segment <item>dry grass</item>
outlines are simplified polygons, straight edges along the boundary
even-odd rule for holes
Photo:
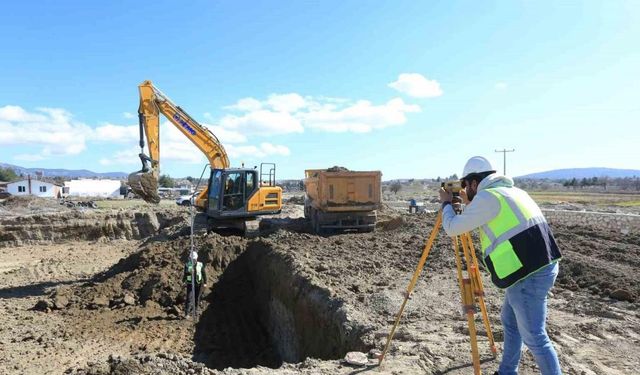
[[[115,199],[113,200],[96,200],[95,202],[100,209],[120,209],[118,208],[127,209],[147,208],[157,206],[146,202],[140,199]],[[158,206],[163,207],[177,207],[175,200],[171,199],[162,199],[158,205]]]
[[[569,191],[565,192],[528,192],[538,204],[555,204],[563,202],[569,203],[586,204],[606,206],[624,206],[629,207],[640,206],[640,193],[602,193],[592,192]]]

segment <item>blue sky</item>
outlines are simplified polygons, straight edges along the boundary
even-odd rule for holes
[[[640,1],[525,1],[521,2],[333,1],[247,2],[243,1],[141,2],[40,1],[4,3],[0,35],[0,161],[23,166],[129,172],[139,169],[137,133],[138,83],[149,78],[175,102],[221,138],[234,166],[276,162],[279,178],[302,178],[305,169],[339,165],[358,170],[382,170],[384,179],[436,177],[460,172],[467,157],[484,154],[502,170],[502,156],[494,149],[515,148],[508,156],[508,175],[518,175],[557,168],[586,167],[640,168],[640,109],[638,94],[640,87]],[[167,122],[161,128],[161,171],[174,176],[199,175],[206,160],[196,148]]]

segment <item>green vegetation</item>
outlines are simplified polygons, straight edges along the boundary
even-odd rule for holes
[[[4,168],[0,167],[0,181],[10,182],[18,178],[18,176],[13,169],[9,168]]]
[[[172,178],[168,175],[164,174],[166,175],[161,175],[158,180],[159,185],[162,187],[171,188],[175,186],[175,182],[173,178]]]
[[[395,182],[397,183],[394,183],[389,186],[389,190],[395,194],[395,193],[399,192],[402,188],[402,184],[398,183],[400,182]]]

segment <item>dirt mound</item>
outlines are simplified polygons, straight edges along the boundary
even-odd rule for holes
[[[401,216],[397,216],[395,217],[386,218],[382,219],[382,218],[377,221],[376,226],[376,227],[386,231],[391,230],[397,229],[403,226],[405,222]]]
[[[43,213],[13,217],[0,217],[0,248],[30,244],[60,243],[65,241],[74,240],[104,241],[119,239],[141,239],[162,234],[169,236],[175,232],[187,227],[188,212],[173,210],[159,210],[144,212],[118,211],[89,211],[69,210],[65,212]]]
[[[287,203],[298,205],[304,205],[305,201],[305,199],[304,195],[300,195],[296,196],[293,196],[289,198],[286,202]]]
[[[605,297],[633,302],[640,300],[640,285],[637,278],[637,271],[640,267],[640,235],[629,234],[625,235],[610,231],[597,231],[592,229],[560,225],[555,224],[552,228],[563,254],[558,281],[560,285],[572,291],[583,290]]]
[[[0,203],[0,216],[12,216],[27,215],[36,213],[40,214],[45,213],[58,212],[62,213],[71,211],[71,209],[59,204],[58,200],[50,198],[44,198],[33,196],[10,196]]]
[[[340,166],[334,166],[332,167],[327,169],[328,172],[348,172],[351,171],[347,168]]]
[[[180,238],[174,241],[154,242],[143,247],[138,251],[121,260],[108,270],[95,276],[91,282],[78,288],[72,289],[59,288],[52,298],[52,303],[62,295],[77,307],[92,309],[107,307],[117,308],[137,304],[147,304],[149,300],[165,308],[177,305],[180,309],[186,297],[182,280],[182,271],[190,250],[190,238]],[[206,266],[205,270],[211,281],[215,281],[231,261],[244,250],[247,241],[238,237],[223,237],[214,233],[207,236],[198,238],[197,247],[200,259]]]

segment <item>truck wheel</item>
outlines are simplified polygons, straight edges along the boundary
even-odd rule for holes
[[[320,225],[318,212],[314,209],[312,209],[312,225],[313,229],[316,234],[322,234],[322,229]]]
[[[182,206],[186,206],[187,207],[191,205],[190,202],[191,201],[186,200],[181,203]]]

